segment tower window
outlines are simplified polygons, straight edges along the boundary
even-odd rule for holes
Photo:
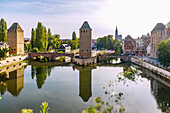
[[[85,31],[86,30],[82,31],[85,32]]]
[[[88,50],[87,51],[88,53]]]
[[[81,32],[82,34],[82,29]]]
[[[83,53],[83,50],[82,51]]]
[[[87,29],[86,32],[87,34]]]

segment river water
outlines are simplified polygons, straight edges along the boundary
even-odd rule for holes
[[[34,110],[34,113],[39,113],[41,102],[47,101],[50,109],[50,113],[79,113],[83,110],[94,104],[93,103],[94,98],[100,96],[104,100],[109,102],[109,104],[112,104],[116,107],[115,103],[112,101],[114,97],[110,97],[107,95],[111,94],[115,94],[119,92],[123,93],[123,99],[120,101],[124,107],[126,113],[161,113],[163,112],[170,113],[170,82],[160,79],[158,76],[147,70],[142,68],[138,68],[139,73],[141,74],[135,75],[135,81],[129,79],[119,80],[118,78],[123,75],[117,75],[124,71],[124,67],[128,67],[132,64],[106,65],[96,65],[85,67],[77,67],[70,64],[63,66],[59,65],[34,63],[24,66],[20,66],[15,70],[10,71],[6,73],[1,73],[0,78],[0,97],[3,97],[0,101],[0,113],[19,113],[24,108],[30,108]],[[106,90],[109,94],[104,94]]]

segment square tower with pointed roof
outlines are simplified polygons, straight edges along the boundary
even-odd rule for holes
[[[18,23],[13,23],[13,25],[8,29],[7,34],[7,42],[9,46],[10,50],[10,52],[8,53],[13,54],[24,54],[24,32]]]
[[[85,21],[79,30],[80,37],[79,48],[79,52],[80,56],[78,57],[83,58],[91,58],[92,56],[92,30],[89,25],[87,21]]]

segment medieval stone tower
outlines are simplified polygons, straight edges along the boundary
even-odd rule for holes
[[[79,50],[80,58],[91,58],[92,56],[92,30],[89,25],[87,21],[85,21],[79,30],[80,38],[79,46]]]
[[[24,32],[21,27],[20,27],[18,23],[13,23],[13,25],[8,29],[7,34],[7,42],[10,48],[10,54],[24,54]]]

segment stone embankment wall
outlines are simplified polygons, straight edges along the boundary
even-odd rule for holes
[[[13,63],[19,62],[24,60],[27,59],[28,56],[27,55],[25,56],[16,56],[8,57],[4,60],[1,60],[0,63],[0,67],[12,64]]]
[[[170,80],[170,72],[159,67],[155,66],[154,65],[144,61],[140,59],[137,59],[133,57],[131,57],[131,62],[143,67],[149,70],[162,76]]]
[[[92,58],[83,59],[77,58],[73,58],[73,62],[78,65],[88,65],[97,63],[97,61],[96,57]]]

